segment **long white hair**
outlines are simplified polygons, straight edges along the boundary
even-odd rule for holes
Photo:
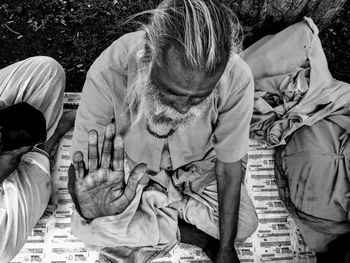
[[[165,52],[173,45],[180,56],[181,63],[185,68],[202,72],[209,76],[216,72],[220,66],[227,62],[232,53],[237,54],[241,52],[241,47],[243,36],[243,31],[236,16],[230,8],[221,3],[217,0],[164,0],[156,9],[145,11],[137,14],[129,18],[129,21],[133,21],[137,17],[141,15],[150,14],[151,16],[148,23],[141,24],[141,28],[145,33],[144,45],[142,49],[137,52],[136,58],[138,66],[137,79],[127,91],[125,103],[126,109],[129,111],[138,107],[139,101],[143,94],[143,89],[147,82],[154,64],[160,67],[164,65]]]

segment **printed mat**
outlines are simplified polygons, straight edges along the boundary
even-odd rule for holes
[[[316,263],[315,254],[307,248],[296,226],[279,197],[274,175],[274,150],[266,149],[266,144],[250,139],[249,156],[245,184],[256,208],[259,219],[259,225],[257,231],[245,242],[236,245],[238,255],[242,263],[247,262],[258,263],[263,262],[292,263]],[[88,250],[83,243],[72,235],[70,229],[70,219],[73,208],[73,203],[68,192],[67,186],[68,178],[67,173],[70,162],[69,151],[72,139],[73,129],[61,139],[51,165],[51,171],[53,180],[52,189],[52,201],[59,206],[49,218],[41,218],[36,225],[22,250],[10,263],[18,263],[36,262],[51,263],[99,263],[99,255],[97,251]],[[211,262],[200,248],[185,244],[179,244],[165,257],[151,262],[157,263],[207,263]],[[65,109],[73,109],[79,105],[80,93],[65,93]]]

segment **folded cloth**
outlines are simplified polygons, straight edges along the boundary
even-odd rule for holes
[[[81,216],[75,211],[72,217],[72,233],[85,242],[87,246],[93,249],[102,250],[101,262],[148,262],[169,252],[180,240],[180,235],[178,227],[178,217],[196,227],[214,238],[219,239],[217,189],[215,177],[215,158],[193,162],[171,173],[164,170],[156,174],[149,175],[150,181],[148,185],[139,185],[135,197],[128,207],[121,214],[93,219],[88,225]],[[252,202],[243,184],[241,190],[239,217],[236,240],[243,241],[255,231],[257,226],[257,216]]]
[[[244,51],[244,58],[252,70],[255,82],[255,106],[250,131],[252,137],[266,140],[269,146],[285,145],[285,139],[295,131],[305,125],[309,126],[339,110],[349,102],[349,95],[350,85],[333,79],[329,71],[325,55],[318,37],[318,29],[310,18],[304,18],[304,21],[293,25],[275,35],[266,37],[254,44]]]

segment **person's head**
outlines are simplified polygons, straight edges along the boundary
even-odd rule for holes
[[[24,146],[33,146],[38,143],[46,141],[46,123],[45,118],[41,112],[25,102],[22,102],[17,104],[10,106],[0,110],[0,151],[9,151],[20,148]]]
[[[145,47],[140,56],[140,62],[143,66],[140,72],[135,91],[131,91],[131,98],[140,102],[139,111],[146,116],[151,126],[163,129],[165,133],[170,129],[189,125],[208,109],[215,95],[215,90],[224,71],[231,54],[240,52],[242,31],[236,17],[229,8],[223,5],[217,0],[164,0],[157,9],[151,11],[152,15],[148,24],[143,25],[146,39]]]

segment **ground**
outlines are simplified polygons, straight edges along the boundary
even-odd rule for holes
[[[115,4],[110,0],[2,0],[0,4],[0,68],[33,55],[46,55],[54,58],[63,65],[67,75],[67,82],[66,91],[81,91],[87,70],[102,51],[116,39],[125,33],[133,31],[138,28],[139,24],[131,22],[125,23],[129,16],[141,11],[156,7],[160,0],[117,0]],[[350,83],[350,1],[348,1],[335,19],[333,24],[321,32],[320,36],[329,64],[332,75],[336,78]]]

